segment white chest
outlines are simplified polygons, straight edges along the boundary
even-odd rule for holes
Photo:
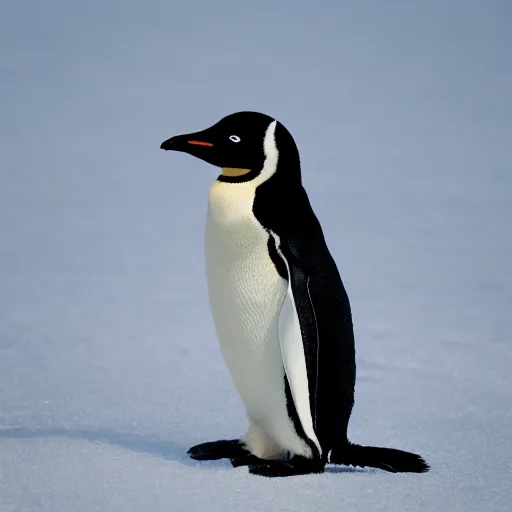
[[[255,188],[251,183],[236,184],[217,182],[210,188],[206,233],[206,261],[208,284],[211,307],[222,352],[236,386],[249,412],[257,414],[262,405],[262,397],[275,392],[276,386],[282,388],[284,376],[278,336],[278,317],[287,286],[286,281],[279,276],[268,254],[268,233],[257,221],[252,212]]]
[[[260,343],[263,336],[277,316],[286,290],[286,281],[279,276],[268,254],[268,233],[258,222],[252,212],[255,187],[250,183],[235,184],[216,182],[210,189],[206,233],[206,262],[210,299],[216,325],[222,331],[221,344],[236,330],[238,336],[243,335],[237,343]]]

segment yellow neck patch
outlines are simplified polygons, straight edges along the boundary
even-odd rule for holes
[[[222,175],[231,177],[235,177],[242,176],[251,172],[250,169],[236,168],[222,168],[221,176]]]

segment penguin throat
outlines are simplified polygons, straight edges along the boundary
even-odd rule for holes
[[[249,169],[224,167],[222,170],[221,174],[222,176],[235,177],[242,176],[247,174],[251,172],[251,170]]]

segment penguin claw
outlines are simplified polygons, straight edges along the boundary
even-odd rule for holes
[[[255,475],[269,477],[278,477],[291,476],[297,473],[292,473],[292,467],[288,464],[284,463],[277,466],[273,464],[267,463],[260,464],[253,464],[249,465],[249,473]]]
[[[265,461],[261,460],[256,464],[255,463],[249,464],[249,473],[256,475],[268,477],[282,477],[300,475],[304,475],[314,473],[323,473],[324,471],[325,463],[318,460],[312,460],[301,457],[295,457],[288,461],[272,460]]]
[[[324,468],[315,464],[307,465],[296,465],[289,462],[277,461],[268,462],[257,464],[253,464],[249,465],[249,473],[256,475],[268,477],[283,477],[309,474],[314,473],[323,473]]]
[[[197,460],[216,460],[224,458],[234,459],[237,458],[241,458],[247,453],[248,453],[243,444],[239,439],[234,439],[232,440],[221,440],[213,442],[208,442],[193,446],[187,452],[190,458]]]
[[[232,457],[230,461],[233,467],[249,466],[250,464],[256,465],[260,463],[264,462],[263,459],[259,459],[259,458],[249,453],[246,454],[233,458]]]

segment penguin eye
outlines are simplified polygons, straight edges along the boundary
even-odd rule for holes
[[[237,143],[241,141],[240,137],[236,135],[231,135],[229,138],[231,141]]]

